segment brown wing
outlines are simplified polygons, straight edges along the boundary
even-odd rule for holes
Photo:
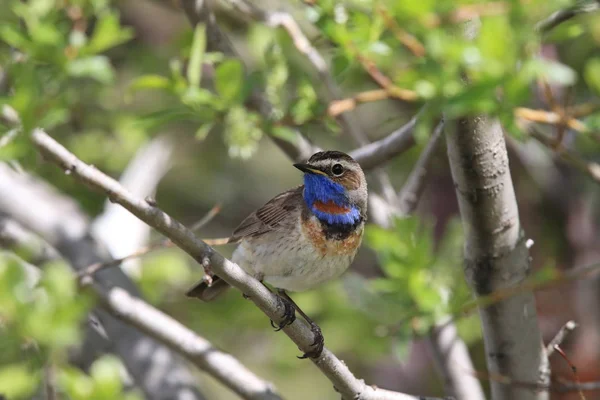
[[[272,199],[259,209],[244,219],[241,223],[235,230],[229,239],[228,243],[234,243],[239,241],[245,237],[252,236],[257,236],[263,234],[272,230],[291,212],[296,208],[302,206],[302,194],[303,186],[299,186],[282,193]]]

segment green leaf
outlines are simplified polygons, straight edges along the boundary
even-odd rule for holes
[[[92,56],[74,60],[67,64],[67,72],[69,76],[79,78],[90,78],[104,84],[109,84],[113,82],[114,78],[114,72],[109,60],[106,56]]]
[[[208,135],[211,130],[214,126],[215,125],[212,121],[211,123],[206,123],[201,125],[197,130],[195,134],[195,138],[201,141],[205,139]]]
[[[225,139],[226,143],[229,147],[229,153],[231,157],[248,158],[254,154],[258,147],[258,142],[262,135],[262,130],[257,126],[258,118],[256,114],[248,113],[244,107],[236,106],[230,109],[225,118]]]
[[[133,36],[133,30],[130,28],[125,28],[121,27],[118,14],[116,13],[104,13],[99,19],[97,23],[92,36],[88,44],[82,50],[82,54],[91,55],[100,53],[130,40]]]
[[[293,144],[297,144],[299,136],[297,134],[293,129],[285,126],[278,125],[272,127],[270,131],[271,135],[278,138],[286,141]]]
[[[55,24],[47,23],[39,23],[37,24],[32,24],[29,28],[29,33],[32,41],[38,45],[44,45],[52,47],[58,47],[62,45],[64,40],[64,37],[62,33]]]
[[[171,80],[163,76],[150,74],[141,76],[133,80],[128,86],[126,96],[129,97],[133,94],[132,93],[138,90],[166,90],[172,88],[173,84]]]
[[[400,302],[385,296],[382,292],[375,290],[373,282],[366,279],[355,273],[348,273],[344,275],[343,282],[344,288],[351,304],[364,313],[371,319],[382,324],[389,324],[397,320],[403,313],[406,307],[411,305],[404,302]]]
[[[215,96],[210,91],[206,89],[193,86],[189,86],[181,95],[181,99],[182,103],[192,108],[196,109],[208,106],[214,107],[218,106]]]
[[[58,375],[58,381],[59,385],[72,400],[90,399],[94,390],[94,384],[91,378],[81,371],[73,367],[62,367]]]
[[[0,37],[1,41],[5,42],[9,45],[18,49],[24,51],[31,50],[32,44],[28,38],[15,26],[8,24],[3,24],[0,27]]]
[[[184,120],[194,115],[188,110],[182,107],[174,107],[153,112],[140,116],[135,123],[140,129],[147,130],[155,129],[170,122]]]
[[[194,33],[189,63],[188,62],[187,77],[190,86],[195,87],[199,87],[202,74],[202,61],[206,46],[206,28],[204,24],[197,24]]]
[[[119,372],[121,365],[120,361],[115,356],[103,356],[92,364],[90,370],[90,374],[96,386],[94,393],[96,398],[114,398],[120,394],[122,389],[122,385]]]
[[[28,369],[26,365],[22,364],[15,364],[4,367],[0,369],[0,393],[7,398],[28,398],[33,394],[38,385],[39,377]]]
[[[597,95],[600,95],[600,58],[591,58],[586,64],[584,72],[584,77],[587,84],[595,91]]]
[[[226,60],[217,67],[215,73],[215,86],[217,92],[225,102],[229,103],[241,101],[243,92],[245,78],[243,66],[239,60],[235,60]]]

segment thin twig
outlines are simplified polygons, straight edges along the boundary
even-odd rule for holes
[[[600,1],[596,0],[579,0],[577,4],[571,7],[555,12],[545,19],[536,24],[535,30],[542,33],[547,33],[559,25],[581,14],[590,13],[600,10]]]
[[[549,343],[546,347],[547,356],[549,357],[553,354],[555,350],[555,346],[561,345],[565,338],[578,326],[574,321],[570,320],[561,328],[553,339]]]
[[[418,160],[401,190],[398,196],[398,205],[401,211],[405,214],[409,214],[413,212],[417,204],[419,198],[425,187],[425,184],[433,154],[438,146],[443,132],[444,124],[442,120],[437,126],[431,136],[426,146],[423,150]]]
[[[556,344],[553,346],[555,351],[561,355],[562,357],[567,363],[571,369],[573,373],[574,377],[574,381],[576,385],[580,384],[579,376],[578,375],[576,366],[574,365],[566,354],[561,348],[559,344]],[[582,390],[580,388],[578,391],[577,389],[580,399],[581,400],[586,400],[586,398]]]
[[[334,100],[329,104],[327,112],[329,116],[336,117],[344,113],[355,109],[359,104],[389,99],[390,95],[386,89],[376,89],[358,93],[350,97],[339,100]]]
[[[386,90],[389,98],[410,102],[417,101],[419,97],[416,92],[408,89],[401,88],[394,84],[392,80],[381,71],[374,62],[359,54],[357,49],[354,49],[357,58],[365,70],[379,86]]]
[[[426,109],[424,107],[405,124],[380,140],[372,142],[357,149],[349,153],[361,166],[363,169],[367,170],[377,165],[380,165],[413,147],[415,143],[414,134],[414,129],[418,120]]]
[[[595,391],[600,389],[600,381],[582,382],[568,381],[561,379],[556,379],[556,381],[548,384],[529,381],[525,381],[514,379],[508,376],[495,373],[491,373],[482,371],[470,371],[471,374],[482,380],[489,380],[500,384],[514,387],[539,391],[549,391],[561,393],[575,392]]]
[[[15,128],[16,129],[11,129],[3,135],[0,138],[0,149],[8,145],[11,141],[15,139],[20,130]]]
[[[18,114],[14,108],[7,104],[3,104],[0,113],[0,122],[10,127],[15,128],[21,126],[21,121]]]
[[[562,119],[559,113],[542,110],[536,110],[520,107],[515,109],[514,113],[517,118],[521,118],[533,122],[537,122],[552,125],[560,125]],[[574,118],[568,118],[565,122],[566,126],[574,130],[581,132],[587,132],[588,130],[584,123]]]
[[[113,201],[121,205],[142,220],[159,231],[198,262],[202,264],[207,259],[215,273],[228,283],[245,294],[275,323],[280,322],[284,316],[280,300],[261,283],[249,275],[236,264],[225,258],[205,243],[195,237],[193,233],[182,224],[165,213],[157,207],[133,196],[116,181],[95,168],[84,163],[44,132],[38,129],[31,134],[33,142],[46,159],[56,164],[83,183],[106,194]],[[352,374],[346,365],[325,348],[320,356],[312,360],[316,365],[332,383],[339,393],[345,398],[361,400],[414,400],[423,398],[379,389],[367,385]],[[297,319],[291,324],[282,329],[298,346],[304,353],[311,351],[314,338],[311,329],[303,320]]]
[[[446,321],[440,320],[429,333],[426,339],[428,345],[435,365],[443,379],[445,393],[455,396],[457,400],[484,400],[485,396],[480,382],[471,374],[463,372],[474,370],[473,364],[469,356],[468,348],[465,343],[460,337],[456,325],[446,319]]]
[[[541,143],[553,150],[554,150],[555,154],[567,163],[583,172],[597,183],[600,183],[600,164],[592,161],[587,161],[583,159],[575,153],[565,148],[561,148],[555,151],[555,144],[552,139],[549,138],[537,130],[534,126],[530,125],[527,129],[527,131],[530,135]]]
[[[565,393],[563,392],[582,391],[595,391],[600,390],[600,381],[578,382],[574,382],[566,381],[562,379],[557,380],[560,384],[555,391]]]
[[[376,7],[377,12],[383,19],[384,23],[389,30],[395,35],[396,39],[412,52],[415,56],[420,57],[425,56],[426,52],[424,45],[413,35],[409,33],[400,26],[386,8],[381,4]]]
[[[117,266],[128,260],[143,256],[153,251],[163,248],[173,247],[175,245],[168,239],[163,239],[141,248],[134,252],[126,256],[102,263],[95,263],[78,272],[78,279],[85,280],[104,269]],[[220,204],[217,204],[200,220],[190,227],[190,230],[195,231],[206,225],[208,223],[219,213],[221,208]],[[213,243],[220,244],[220,239],[213,240]]]
[[[56,379],[55,368],[53,364],[49,361],[44,367],[44,384],[45,400],[58,400],[56,389]]]
[[[579,118],[587,116],[600,110],[600,103],[596,102],[591,102],[589,103],[585,103],[571,106],[568,111],[570,115],[574,118]]]

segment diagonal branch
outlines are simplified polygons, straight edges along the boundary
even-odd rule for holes
[[[559,25],[579,15],[594,12],[600,10],[600,0],[578,0],[576,5],[555,12],[545,19],[536,24],[535,30],[542,33],[547,33]]]
[[[443,121],[438,124],[433,133],[426,146],[423,150],[418,160],[402,188],[398,196],[398,204],[402,214],[411,214],[415,209],[419,198],[424,190],[430,164],[433,158],[433,155],[438,145],[443,132],[444,125]]]
[[[362,168],[368,170],[389,160],[403,153],[415,145],[414,133],[414,129],[419,117],[421,116],[423,109],[404,125],[397,129],[387,136],[377,141],[365,145],[349,153],[360,164]]]
[[[244,399],[253,400],[281,400],[280,396],[275,392],[273,385],[262,380],[244,366],[234,357],[215,348],[212,344],[169,316],[160,311],[144,301],[131,295],[121,288],[115,287],[106,292],[102,288],[96,287],[95,293],[99,294],[102,305],[119,319],[139,329],[165,344],[186,358],[193,364],[218,380]]]
[[[546,347],[546,351],[549,358],[553,354],[556,349],[556,346],[560,346],[562,343],[571,332],[577,328],[577,324],[573,320],[569,320],[559,331],[554,338],[550,341]]]
[[[600,183],[600,164],[593,161],[587,161],[585,160],[575,153],[565,148],[561,148],[555,151],[555,154],[559,157],[566,163],[578,169],[584,173],[590,178],[597,183]],[[540,132],[532,125],[527,128],[527,132],[538,141],[547,147],[552,149],[555,145],[554,141]]]
[[[133,196],[116,181],[91,166],[84,163],[41,130],[36,130],[32,135],[32,140],[42,154],[48,159],[88,186],[107,194],[110,200],[121,205],[142,220],[163,234],[201,264],[208,262],[214,272],[228,283],[248,296],[275,323],[282,321],[283,307],[277,296],[270,292],[265,286],[242,270],[239,266],[224,257],[202,241],[195,237],[193,233],[179,222],[175,220],[154,205]],[[345,399],[362,400],[415,400],[423,398],[374,388],[367,385],[352,374],[346,365],[327,349],[324,349],[320,357],[313,360],[315,364],[333,384],[336,389]],[[298,346],[301,351],[307,352],[311,350],[313,335],[311,329],[304,321],[299,319],[282,329]]]

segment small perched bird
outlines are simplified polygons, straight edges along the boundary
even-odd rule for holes
[[[314,350],[300,358],[317,357],[322,353],[324,340],[319,327],[295,304],[285,291],[304,291],[338,277],[347,269],[353,260],[361,243],[366,219],[367,199],[367,183],[363,172],[358,163],[347,154],[337,151],[316,152],[306,163],[293,164],[304,173],[304,184],[279,194],[245,219],[236,229],[227,242],[239,244],[231,259],[259,281],[268,283],[277,289],[287,311],[279,329],[294,322],[296,310],[308,321],[315,336]],[[215,276],[210,285],[202,280],[188,291],[187,295],[209,302],[229,286],[226,282]]]

